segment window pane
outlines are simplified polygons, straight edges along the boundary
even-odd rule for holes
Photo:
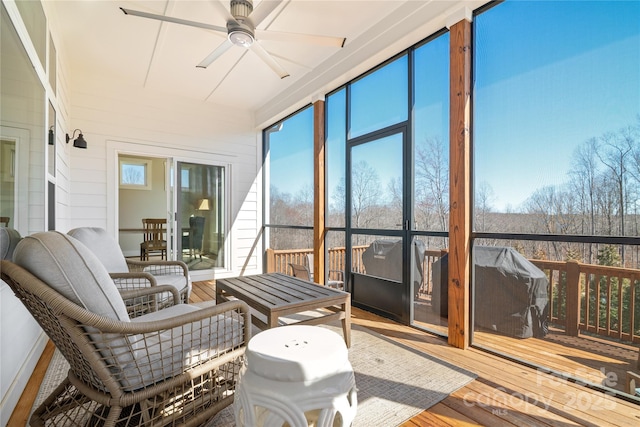
[[[357,81],[351,85],[350,100],[350,121],[349,138],[354,138],[391,125],[408,120],[408,59],[405,55]]]
[[[637,235],[640,179],[640,58],[640,2],[527,2],[507,1],[479,15],[475,20],[474,150],[476,231],[611,235]]]
[[[351,187],[351,228],[401,229],[403,218],[403,184],[402,173],[403,169],[402,148],[402,134],[396,134],[356,146],[352,150]]]
[[[49,67],[48,71],[49,75],[49,82],[55,95],[57,88],[57,72],[56,68],[57,64],[57,52],[55,46],[52,39],[50,34],[49,49]]]
[[[638,271],[639,259],[638,245],[596,243],[594,236],[638,236],[638,206],[640,191],[640,35],[640,2],[531,2],[505,1],[474,18],[475,36],[474,137],[475,231],[533,234],[527,239],[473,239],[473,343],[594,385],[625,392],[625,370],[637,363],[638,349],[629,344],[640,342],[640,312]],[[555,240],[549,234],[572,235],[572,243]]]
[[[268,224],[291,225],[302,225],[313,226],[314,176],[313,169],[313,108],[306,108],[293,116],[265,131],[265,139],[268,149],[268,171],[265,176],[269,184],[270,202],[269,206],[270,210]]]
[[[16,1],[16,5],[34,46],[43,69],[46,69],[45,65],[46,45],[46,18],[40,1]]]
[[[199,270],[224,267],[225,255],[224,251],[226,234],[227,220],[225,216],[226,210],[225,179],[225,168],[220,166],[190,163],[178,162],[178,170],[180,174],[180,188],[178,192],[178,210],[179,216],[178,225],[180,234],[179,243],[180,249],[178,258],[186,263],[190,270]],[[188,177],[185,183],[184,177]]]
[[[146,184],[146,164],[131,164],[123,162],[121,170],[121,184],[145,186]]]
[[[327,186],[327,200],[328,210],[327,225],[337,227],[345,225],[345,170],[346,122],[346,89],[343,89],[338,92],[328,97],[326,102],[327,114],[327,128],[326,147],[327,159],[326,164]]]
[[[444,231],[448,230],[449,184],[449,33],[445,34],[416,49],[414,58],[415,100],[413,123],[414,160],[414,227],[418,230]]]
[[[46,181],[42,175],[46,173],[45,164],[48,129],[45,117],[47,105],[44,88],[11,20],[3,2],[0,8],[0,51],[1,55],[0,68],[0,215],[10,217],[10,227],[17,229],[23,236],[45,230],[45,207]],[[19,7],[41,7],[40,2],[17,2]],[[35,3],[29,6],[23,3]]]
[[[309,230],[291,229],[272,227],[269,232],[270,236],[270,243],[269,247],[275,250],[290,250],[294,249],[313,250],[313,231]]]

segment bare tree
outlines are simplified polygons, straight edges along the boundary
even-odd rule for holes
[[[425,142],[416,149],[415,171],[416,189],[416,200],[418,205],[432,209],[437,219],[438,230],[447,230],[448,226],[449,202],[449,174],[448,159],[444,151],[444,147],[439,137],[425,138]]]
[[[583,233],[587,233],[592,235],[596,235],[596,194],[598,190],[597,181],[599,172],[598,167],[599,164],[597,151],[598,147],[596,138],[590,138],[581,145],[577,147],[573,155],[573,166],[570,172],[574,191],[580,199],[580,209],[583,214],[583,220],[587,219],[586,223],[583,228]],[[592,262],[597,254],[593,253],[592,245],[588,244],[586,249],[587,251],[584,255],[585,259]]]
[[[145,183],[144,174],[145,174],[144,167],[140,166],[132,165],[128,165],[122,168],[122,172],[121,181],[124,184],[134,184],[138,185],[142,183],[143,184]]]
[[[372,211],[377,204],[381,197],[381,192],[379,178],[377,173],[374,168],[365,161],[360,161],[354,165],[352,170],[351,193],[352,227],[357,228],[366,228],[374,218]]]
[[[628,172],[628,163],[633,151],[632,141],[628,137],[627,132],[623,129],[620,133],[616,134],[610,132],[603,135],[600,139],[600,144],[598,152],[598,156],[611,175],[616,185],[618,200],[619,236],[625,236],[625,225],[626,205],[625,188]],[[624,246],[621,246],[621,257],[624,266]]]
[[[492,188],[486,181],[482,181],[477,187],[474,198],[475,229],[478,231],[487,231],[486,225],[487,215],[491,212],[492,206],[491,204],[494,199],[494,193]]]

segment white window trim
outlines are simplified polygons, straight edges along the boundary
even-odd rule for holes
[[[118,178],[119,187],[123,189],[148,190],[152,190],[152,161],[149,159],[144,159],[121,157],[119,161],[119,167],[118,172],[119,180]],[[145,171],[145,175],[144,179],[145,183],[144,185],[132,184],[122,184],[122,169],[123,165],[140,165],[144,166]]]

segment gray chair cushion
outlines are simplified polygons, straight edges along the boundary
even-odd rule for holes
[[[130,337],[130,342],[135,350],[133,360],[121,365],[123,369],[118,373],[119,381],[126,390],[134,390],[144,385],[152,384],[160,379],[175,376],[183,372],[186,366],[191,366],[207,360],[218,354],[239,346],[243,340],[242,329],[242,321],[220,315],[204,321],[189,324],[149,336],[141,335]],[[193,312],[216,305],[214,300],[198,304],[181,304],[134,318],[131,322],[154,322]]]
[[[123,273],[129,271],[128,265],[120,247],[114,238],[107,233],[103,228],[95,227],[81,227],[70,230],[67,234],[82,242],[86,246],[98,257],[109,273]]]
[[[16,247],[14,253],[14,262],[26,269],[71,301],[92,312],[115,320],[129,321],[126,307],[113,281],[103,265],[93,252],[80,242],[72,237],[55,231],[34,234],[23,238]]]
[[[12,260],[14,251],[16,246],[21,239],[20,233],[16,230],[12,228],[4,227],[0,227],[0,259]]]
[[[148,272],[154,276],[156,280],[158,285],[171,285],[176,288],[180,292],[187,290],[189,293],[191,290],[191,284],[189,280],[182,274],[182,268],[175,275],[165,274],[154,274],[152,269],[146,268],[145,267],[144,272]]]

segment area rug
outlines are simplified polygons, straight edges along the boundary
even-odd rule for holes
[[[355,373],[358,403],[357,413],[353,427],[388,427],[396,426],[413,417],[444,399],[450,394],[476,378],[475,374],[396,342],[364,327],[352,325],[352,345],[349,351],[349,357]],[[34,408],[55,388],[66,374],[65,361],[57,350],[43,382]],[[232,407],[228,407],[217,415],[206,427],[235,427]],[[342,335],[341,328],[332,325],[327,327]],[[65,374],[60,376],[60,370]]]

